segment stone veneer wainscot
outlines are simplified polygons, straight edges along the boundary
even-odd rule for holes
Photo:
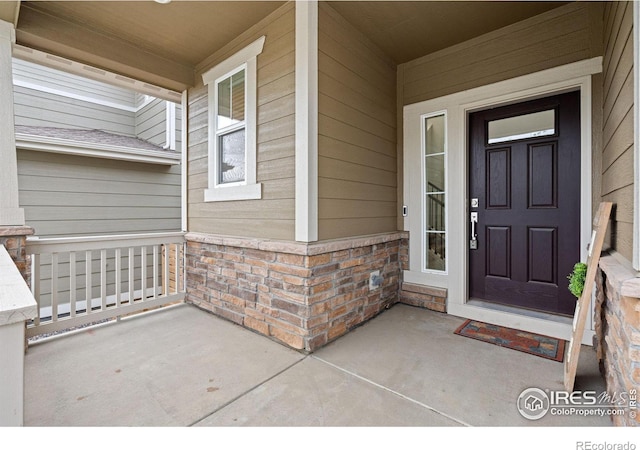
[[[598,357],[601,363],[601,369],[606,379],[607,391],[612,398],[621,399],[621,395],[629,395],[635,391],[636,401],[635,418],[627,409],[623,415],[611,416],[615,425],[640,426],[640,409],[637,403],[640,390],[640,280],[634,271],[627,267],[613,256],[607,255],[600,259],[600,266],[596,279],[596,330]]]
[[[375,316],[397,301],[402,270],[406,268],[408,257],[408,234],[403,231],[355,238],[335,240],[308,244],[292,242],[191,233],[186,234],[187,246],[187,301],[227,319],[270,337],[296,349],[311,352]],[[384,281],[378,289],[369,290],[369,275],[378,269]]]

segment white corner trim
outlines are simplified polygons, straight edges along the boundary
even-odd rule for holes
[[[248,61],[249,60],[258,56],[262,52],[266,36],[262,36],[255,41],[233,55],[206,71],[202,75],[204,85],[209,85],[222,76]]]
[[[123,147],[111,145],[90,143],[18,133],[16,135],[16,148],[21,149],[82,156],[137,162],[141,162],[165,165],[171,165],[180,164],[181,154],[177,152],[160,151]]]
[[[296,0],[295,11],[295,162],[295,240],[302,242],[312,242],[318,240],[318,75],[318,2],[314,0]]]
[[[634,201],[633,205],[634,209],[633,230],[633,257],[632,265],[635,270],[640,270],[640,123],[640,54],[640,6],[638,2],[634,0],[633,5],[633,22],[634,74],[634,160]]]
[[[219,186],[212,189],[204,189],[204,198],[205,202],[224,201],[233,201],[257,199],[261,199],[262,195],[262,183],[258,183],[254,184],[250,184],[227,186]]]
[[[165,144],[163,148],[171,150],[176,150],[176,104],[171,102],[165,102]]]
[[[188,90],[186,90],[182,93],[181,114],[181,146],[180,150],[181,158],[181,228],[183,232],[188,231],[188,148],[189,150],[188,141]]]

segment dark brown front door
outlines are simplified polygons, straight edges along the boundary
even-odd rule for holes
[[[576,300],[567,289],[567,277],[580,255],[580,99],[578,91],[470,114],[470,212],[477,212],[477,224],[473,225],[477,240],[469,243],[470,278],[470,297],[513,306],[560,314],[574,314]]]

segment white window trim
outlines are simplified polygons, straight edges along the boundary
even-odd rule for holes
[[[262,184],[257,182],[257,57],[263,50],[265,36],[263,36],[227,59],[202,74],[204,84],[208,86],[208,105],[209,109],[208,118],[208,160],[208,187],[204,192],[204,202],[262,199]],[[235,72],[243,65],[245,69],[245,179],[242,183],[224,184],[217,184],[217,140],[216,136],[217,82]]]
[[[428,243],[427,236],[427,218],[425,213],[427,212],[426,199],[428,190],[426,185],[427,179],[426,168],[426,132],[424,127],[426,119],[440,116],[444,116],[444,170],[445,168],[443,193],[445,197],[445,250],[448,254],[448,217],[446,204],[448,199],[448,173],[447,160],[448,138],[447,133],[448,125],[447,121],[448,117],[446,109],[421,115],[421,162],[422,166],[421,171],[421,186],[422,191],[420,220],[422,221],[421,230],[421,250],[421,272],[426,274],[443,275],[448,275],[449,258],[445,258],[445,266],[444,270],[427,269],[428,250],[426,251]]]

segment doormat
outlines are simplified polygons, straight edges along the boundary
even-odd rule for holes
[[[565,345],[566,341],[536,334],[504,327],[471,320],[468,320],[453,333],[493,344],[503,347],[509,348],[559,362],[563,362]]]

